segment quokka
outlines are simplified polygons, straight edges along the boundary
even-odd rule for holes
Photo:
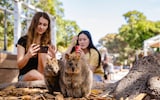
[[[74,98],[88,97],[91,91],[93,76],[93,74],[84,58],[84,57],[79,56],[75,54],[65,54],[65,60],[61,66],[60,75],[60,79],[59,84],[60,82],[60,87],[61,91],[65,98],[66,97],[76,97]]]
[[[53,59],[48,59],[44,70],[44,76],[46,85],[49,92],[49,93],[53,94],[53,92],[56,92],[54,91],[59,92],[60,91],[59,82],[59,72],[60,70],[57,59],[55,58],[51,58]]]

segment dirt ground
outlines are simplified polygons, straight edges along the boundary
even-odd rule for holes
[[[75,98],[67,97],[69,98],[64,98],[62,94],[58,92],[54,92],[55,95],[53,95],[49,94],[47,89],[43,88],[17,88],[14,86],[9,86],[4,89],[0,91],[0,100],[115,100],[114,98],[110,96],[106,93],[104,93],[104,90],[100,89],[92,89],[91,94],[90,93],[89,97],[79,98]]]
[[[10,85],[2,89],[1,87],[0,92],[0,100],[116,100],[112,96],[108,94],[110,92],[105,90],[108,89],[108,86],[115,82],[119,80],[123,77],[129,72],[127,71],[122,72],[124,71],[116,73],[115,72],[113,80],[109,82],[103,83],[95,83],[94,89],[91,90],[91,95],[90,93],[89,97],[79,98],[72,98],[70,97],[66,98],[65,99],[61,93],[57,92],[53,93],[56,95],[49,94],[47,89],[45,88],[35,88],[35,87],[33,88],[29,87],[21,88],[23,87],[18,88],[14,85]]]

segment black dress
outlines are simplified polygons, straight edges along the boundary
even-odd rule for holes
[[[24,75],[25,74],[31,70],[33,69],[37,69],[38,65],[38,55],[35,56],[29,59],[28,63],[21,69],[20,68],[18,79],[20,75]],[[18,40],[17,46],[18,45],[20,45],[25,48],[25,55],[27,53],[26,49],[27,37],[28,36],[24,36],[22,37]]]

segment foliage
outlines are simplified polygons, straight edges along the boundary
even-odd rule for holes
[[[39,7],[43,9],[43,10],[48,12],[54,16],[56,17],[56,38],[57,46],[59,50],[59,51],[63,51],[67,48],[71,41],[71,38],[75,35],[80,31],[80,29],[76,22],[75,21],[67,20],[63,19],[64,15],[64,9],[60,6],[62,6],[62,3],[57,0],[47,0],[49,2],[45,2],[47,1],[45,0],[40,0],[39,4],[37,4],[37,7]],[[44,5],[41,4],[46,4]]]
[[[103,46],[107,48],[109,54],[114,54],[112,55],[117,54],[118,54],[118,57],[116,57],[116,61],[114,63],[119,65],[122,64],[124,59],[129,59],[128,56],[128,54],[132,55],[132,49],[130,48],[129,47],[128,43],[124,41],[124,38],[118,34],[114,33],[110,33],[108,34],[104,37],[99,40],[99,43],[102,44],[103,44]]]
[[[143,46],[143,41],[158,34],[159,30],[159,28],[155,23],[155,22],[150,21],[146,19],[146,18],[143,14],[143,13],[136,11],[130,11],[123,15],[125,17],[127,24],[125,25],[121,25],[123,26],[119,29],[119,33],[123,38],[124,36],[124,40],[128,43],[130,47],[136,50],[137,49],[141,49]]]
[[[56,19],[55,25],[56,29],[55,31],[57,44],[57,48],[58,47],[64,48],[63,49],[59,49],[60,51],[63,50],[67,47],[70,43],[71,38],[78,33],[80,29],[78,25],[77,25],[75,21],[67,20],[63,19],[64,15],[64,9],[61,7],[63,3],[58,0],[20,0],[20,1],[31,4],[37,8],[39,8],[55,17]],[[7,33],[8,39],[7,37],[8,42],[8,46],[12,44],[10,43],[13,43],[13,30],[14,26],[13,23],[14,19],[13,15],[11,15],[7,14]],[[4,34],[1,33],[4,33],[4,23],[5,17],[3,11],[0,10],[0,42],[4,41]],[[2,7],[6,7],[8,9],[13,10],[14,8],[14,1],[12,0],[7,0],[9,1],[3,0],[1,2],[0,0],[0,4]],[[23,15],[29,17],[27,18],[32,18],[33,14],[34,16],[35,11],[32,10],[27,8],[24,6],[22,6],[22,13]],[[27,21],[27,20],[23,18],[21,20],[22,30],[22,34],[23,36],[26,32],[27,28],[28,25],[27,25],[30,20]],[[0,45],[1,48],[4,45]]]
[[[110,34],[109,33],[104,37],[100,39],[99,43],[105,47],[107,47],[110,54],[111,53],[117,53],[120,55],[117,60],[117,62],[119,62],[122,64],[125,59],[129,59],[128,60],[129,63],[134,61],[135,57],[135,54],[137,50],[141,50],[143,47],[143,41],[160,33],[160,23],[159,21],[155,22],[148,20],[147,20],[146,16],[142,13],[138,11],[134,10],[128,12],[123,15],[126,21],[126,24],[123,24],[119,29],[119,33],[115,34],[114,33]]]
[[[10,46],[13,42],[13,16],[9,13],[6,11],[0,10],[0,48],[3,48],[4,46],[4,38],[5,34],[7,34],[7,38],[6,36],[7,42],[7,46]],[[7,0],[2,0],[1,2],[0,0],[0,4],[1,6],[6,8],[10,10],[13,10],[13,4],[11,0],[5,1]],[[6,16],[5,14],[6,12]]]
[[[63,48],[60,50],[64,50],[65,47],[66,49],[71,42],[73,36],[77,35],[78,31],[80,30],[78,26],[77,27],[76,22],[67,20],[63,20],[59,25],[59,30],[57,30],[57,40],[56,38],[57,42],[57,46],[61,48],[58,49]]]
[[[99,40],[100,44],[104,44],[102,45],[105,46],[108,50],[109,53],[117,53],[121,50],[118,49],[122,49],[121,48],[120,44],[121,46],[121,40],[123,43],[122,39],[118,34],[114,33],[110,33],[106,35],[106,36]]]

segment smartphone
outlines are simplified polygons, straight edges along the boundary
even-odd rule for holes
[[[76,48],[75,49],[76,53],[78,53],[81,47],[78,45],[74,47]]]
[[[48,51],[48,46],[40,46],[39,54],[40,53],[47,53]]]

